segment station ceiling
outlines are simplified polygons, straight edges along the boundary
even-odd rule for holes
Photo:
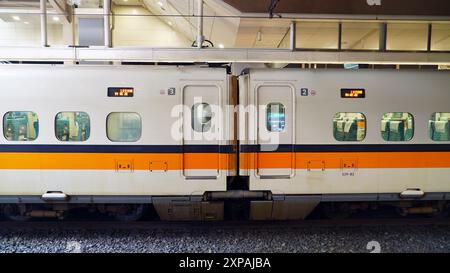
[[[279,0],[274,10],[274,13],[321,14],[366,14],[395,15],[419,15],[442,16],[446,16],[450,15],[450,0],[338,0]],[[267,13],[272,0],[223,0],[227,3],[242,12],[249,13]]]
[[[226,48],[286,48],[289,44],[290,19],[280,18],[267,19],[268,8],[272,0],[204,0],[204,32],[207,39],[213,41],[216,46],[221,45]],[[350,14],[354,12],[361,14],[372,12],[376,14],[381,13],[409,13],[413,12],[426,14],[439,13],[450,15],[450,0],[297,0],[279,0],[274,12],[287,14],[298,13],[343,13]],[[169,25],[173,33],[183,36],[190,41],[195,41],[197,17],[188,16],[196,13],[196,0],[112,0],[116,9],[115,14],[130,19],[131,24],[122,26],[132,31],[149,28],[149,23],[144,20],[146,13],[150,16],[156,15],[161,21]],[[298,22],[298,48],[314,48],[329,49],[336,48],[338,34],[337,23],[324,20],[312,22]],[[357,22],[345,22],[343,26],[343,38],[342,43],[343,49],[354,49],[377,50],[379,42],[379,27],[376,20],[363,23]],[[389,48],[404,50],[422,50],[426,48],[428,25],[424,24],[407,24],[395,23],[389,29]],[[39,26],[39,0],[0,0],[0,8],[25,8],[36,11],[28,15],[20,15],[21,21],[26,21],[33,25]],[[450,47],[450,29],[448,24],[434,26],[432,45],[437,50],[443,50]],[[81,0],[81,8],[99,7],[101,0]],[[15,23],[13,15],[6,12],[0,14],[0,22]],[[48,24],[61,24],[62,20],[49,20]],[[381,2],[381,6],[368,6],[368,1],[372,3]],[[134,16],[134,9],[143,11],[139,16]],[[250,13],[259,13],[259,16],[246,16]],[[49,11],[58,12],[52,7],[49,3]],[[399,8],[401,3],[405,4],[404,8]],[[53,0],[49,2],[67,0]],[[368,17],[379,18],[372,15]]]

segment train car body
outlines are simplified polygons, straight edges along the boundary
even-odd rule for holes
[[[252,202],[252,214],[254,219],[274,219],[278,217],[305,217],[319,202],[337,202],[427,200],[450,200],[450,137],[449,133],[450,101],[450,76],[448,72],[426,71],[361,70],[357,71],[340,70],[254,69],[239,77],[240,98],[239,130],[240,142],[240,175],[249,177],[249,190],[254,191],[271,191],[274,200]]]
[[[211,114],[213,105],[220,107],[230,104],[229,77],[224,69],[170,67],[92,66],[5,65],[0,67],[0,78],[3,84],[0,94],[0,106],[3,123],[3,135],[0,139],[0,203],[46,203],[50,202],[75,203],[162,203],[157,209],[169,219],[173,201],[188,202],[200,197],[207,191],[225,191],[227,176],[236,174],[230,146],[234,136],[231,113]],[[202,136],[207,130],[212,134],[208,139]]]
[[[440,71],[251,69],[238,77],[238,82],[222,68],[159,66],[105,66],[1,65],[0,70],[1,87],[0,108],[3,135],[0,139],[0,206],[4,215],[11,219],[22,219],[30,217],[60,217],[72,207],[85,206],[116,215],[121,219],[132,220],[142,215],[143,204],[151,204],[162,220],[221,220],[225,215],[244,215],[255,220],[305,219],[320,203],[328,211],[341,208],[364,209],[375,204],[391,204],[403,213],[434,213],[448,206],[450,197],[450,74]]]

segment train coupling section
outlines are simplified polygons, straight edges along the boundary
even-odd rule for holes
[[[238,199],[259,199],[268,200],[272,197],[270,192],[262,191],[258,191],[236,190],[228,190],[230,191],[213,192],[209,192],[205,193],[205,196],[206,200],[217,200]]]

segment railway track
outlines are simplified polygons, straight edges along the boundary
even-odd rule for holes
[[[381,226],[450,226],[450,218],[385,218],[381,219],[367,219],[323,220],[285,221],[270,222],[252,221],[230,221],[208,222],[175,222],[153,221],[122,222],[112,221],[32,221],[22,222],[0,221],[0,231],[15,230],[53,230],[57,229],[64,230],[154,230],[169,229],[173,230],[182,229],[245,229],[249,230],[260,229],[286,229],[314,227],[331,227],[335,226],[344,227]]]

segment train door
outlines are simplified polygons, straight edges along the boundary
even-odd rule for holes
[[[220,89],[218,85],[201,82],[203,83],[187,83],[182,87],[183,105],[183,175],[188,179],[216,179],[219,174],[219,170],[220,156],[219,151],[220,121],[220,115],[217,110],[220,105]]]
[[[256,98],[258,110],[257,123],[257,144],[262,148],[256,157],[257,171],[257,175],[263,179],[271,179],[288,178],[294,176],[294,169],[295,159],[293,147],[294,142],[295,106],[295,88],[288,84],[278,84],[268,85],[264,84],[256,87]]]

